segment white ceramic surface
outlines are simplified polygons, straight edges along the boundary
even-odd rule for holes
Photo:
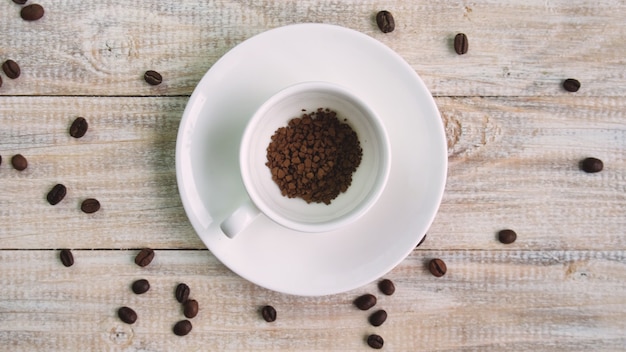
[[[385,128],[374,111],[364,102],[344,87],[328,82],[313,81],[298,83],[281,90],[265,102],[253,115],[244,132],[240,148],[240,168],[243,182],[252,201],[263,214],[279,224],[297,231],[308,232],[325,232],[340,229],[359,219],[373,206],[383,191],[388,177],[391,161],[391,150]],[[351,127],[357,133],[362,151],[362,159],[346,192],[340,193],[330,204],[318,203],[308,203],[300,198],[289,198],[282,195],[279,186],[273,181],[270,169],[265,165],[267,161],[267,148],[276,130],[287,125],[291,119],[302,116],[304,109],[309,112],[315,111],[319,108],[329,109],[337,113],[337,118]]]
[[[310,296],[339,293],[360,287],[386,274],[408,255],[425,234],[436,214],[444,191],[447,168],[447,147],[444,129],[438,110],[430,93],[414,70],[396,53],[380,42],[362,33],[338,26],[322,24],[299,24],[274,29],[255,36],[236,46],[213,65],[196,87],[183,114],[177,139],[176,162],[177,181],[184,208],[194,229],[210,251],[231,270],[248,280],[269,289],[290,294]],[[279,225],[261,215],[235,239],[224,237],[218,225],[248,198],[239,171],[239,144],[246,124],[258,107],[273,94],[284,87],[303,81],[328,81],[347,87],[364,100],[377,112],[384,124],[390,140],[393,160],[386,188],[376,203],[364,217],[340,230],[318,233],[295,232]]]

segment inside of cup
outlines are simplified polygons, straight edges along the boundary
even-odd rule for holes
[[[390,160],[390,150],[384,126],[369,107],[355,96],[344,89],[333,84],[321,82],[311,82],[289,87],[270,98],[257,112],[246,129],[240,157],[243,179],[250,196],[259,209],[274,221],[296,230],[308,232],[320,232],[333,230],[355,220],[366,212],[376,200],[382,191],[388,175]],[[349,125],[357,134],[362,150],[362,159],[346,192],[341,193],[327,205],[323,203],[308,203],[300,198],[289,198],[282,195],[278,185],[273,181],[270,169],[266,166],[267,158],[267,148],[273,135],[278,128],[286,126],[291,119],[317,110],[320,108],[336,111],[338,120]]]

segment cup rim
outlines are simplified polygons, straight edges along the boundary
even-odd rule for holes
[[[296,231],[311,233],[329,232],[350,224],[360,218],[375,204],[382,194],[386,186],[391,168],[391,148],[389,138],[385,127],[379,115],[363,100],[348,89],[338,84],[325,81],[306,81],[293,84],[282,89],[272,95],[259,106],[246,125],[240,144],[239,159],[241,177],[244,183],[245,189],[252,203],[267,217],[278,224]],[[248,161],[249,148],[245,148],[247,142],[254,131],[259,119],[263,117],[264,113],[284,98],[302,92],[316,89],[339,93],[347,97],[369,115],[368,121],[374,126],[380,145],[382,157],[373,189],[368,195],[346,214],[326,221],[313,224],[296,221],[281,215],[266,203],[255,189],[250,179],[251,173],[243,171],[249,168],[245,165]]]

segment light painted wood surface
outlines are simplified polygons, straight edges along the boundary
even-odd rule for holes
[[[625,345],[626,313],[623,308],[626,285],[626,259],[624,251],[524,251],[512,250],[466,251],[417,250],[386,276],[396,282],[396,293],[390,297],[381,294],[374,283],[344,294],[315,298],[287,296],[262,289],[234,275],[205,251],[157,251],[153,263],[142,269],[132,261],[137,251],[75,251],[75,266],[64,268],[57,259],[58,251],[0,251],[0,258],[4,264],[0,279],[5,293],[0,299],[3,318],[0,322],[0,339],[14,351],[55,350],[71,345],[71,350],[192,351],[259,351],[266,350],[299,351],[327,350],[358,351],[369,350],[363,339],[371,333],[378,333],[385,338],[385,351],[513,351],[530,350],[571,351],[620,351]],[[200,303],[199,315],[192,319],[193,329],[189,335],[180,338],[171,332],[172,326],[183,317],[180,306],[173,295],[178,282],[188,283],[192,297]],[[448,274],[436,279],[425,269],[425,261],[438,256],[448,263]],[[376,306],[366,313],[357,309],[350,302],[363,293],[371,293],[379,297]],[[138,320],[132,326],[122,323],[116,316],[117,309],[125,304],[136,309]],[[388,320],[380,327],[371,327],[366,318],[377,308],[388,312]],[[150,291],[136,296],[129,288],[133,280],[147,278],[152,284]],[[277,321],[268,324],[259,316],[259,308],[270,303],[277,309]]]
[[[0,350],[247,351],[368,351],[365,335],[379,332],[388,351],[626,351],[626,43],[625,1],[453,1],[421,2],[403,0],[289,1],[118,1],[84,2],[41,0],[47,14],[40,21],[26,22],[19,17],[20,6],[10,1],[0,2],[0,62],[13,58],[22,68],[22,77],[12,81],[3,74],[0,99]],[[347,293],[317,298],[288,296],[257,287],[229,271],[202,244],[188,222],[177,193],[174,160],[177,127],[189,96],[204,73],[226,52],[249,37],[275,27],[300,22],[334,23],[366,33],[397,51],[417,71],[434,94],[446,128],[449,150],[449,176],[442,205],[424,243],[387,275],[399,289],[390,298],[378,293],[375,282]],[[188,283],[201,308],[190,336],[176,337],[170,329],[183,315],[172,293],[179,282]],[[356,310],[350,303],[357,295],[375,293],[390,319],[377,329],[367,323],[368,313]],[[385,35],[377,29],[373,16],[383,8],[395,14],[397,30]],[[137,247],[157,248],[156,261],[143,269],[132,263]],[[595,175],[579,171],[578,161],[592,155],[605,161],[605,170]],[[55,208],[46,203],[45,194],[56,183],[66,184],[69,195]],[[126,304],[136,309],[141,318],[131,327],[116,318],[116,308]],[[77,115],[89,120],[89,133],[77,140],[66,132]],[[429,274],[424,264],[435,256],[447,261],[448,273],[440,279]],[[470,52],[458,57],[450,45],[457,31],[469,35]],[[148,278],[153,286],[147,295],[137,296],[128,289],[133,279]],[[266,303],[276,306],[280,318],[270,325],[261,319],[257,309]],[[90,215],[80,212],[80,202],[89,196],[100,200],[103,209]],[[497,242],[496,233],[502,228],[516,229],[519,239],[509,246]],[[141,79],[148,68],[162,72],[165,83],[152,88]],[[58,261],[59,248],[72,248],[77,264],[67,269]],[[10,167],[10,157],[18,152],[28,157],[29,169],[19,172]],[[579,93],[564,92],[560,83],[571,76],[582,81]]]

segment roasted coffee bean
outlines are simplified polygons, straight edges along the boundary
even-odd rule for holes
[[[8,77],[12,79],[16,79],[20,76],[21,72],[19,65],[14,61],[9,59],[5,61],[2,65],[2,69],[7,76]]]
[[[2,79],[0,75],[0,88],[2,85]]]
[[[62,184],[56,184],[49,192],[46,197],[49,204],[54,205],[58,204],[66,195],[67,191],[66,187]]]
[[[422,245],[426,239],[426,236],[428,235],[424,235],[420,241],[416,246],[416,248]]]
[[[74,260],[72,252],[68,249],[62,249],[60,252],[60,259],[62,263],[65,267],[69,267],[73,265],[74,264]]]
[[[161,74],[157,72],[152,70],[147,70],[144,75],[144,79],[148,84],[153,85],[158,85],[162,83],[162,78]]]
[[[363,294],[365,295],[360,296],[354,300],[354,304],[358,309],[363,310],[367,310],[371,308],[375,305],[376,305],[377,300],[375,296],[371,294]]]
[[[454,48],[457,54],[460,55],[466,54],[468,51],[468,40],[467,36],[463,33],[459,33],[455,36],[454,41]]]
[[[16,170],[21,171],[25,170],[28,166],[28,164],[27,160],[24,156],[20,154],[17,154],[12,157],[11,162],[13,166]]]
[[[381,292],[386,295],[392,295],[395,291],[395,286],[393,282],[391,280],[387,279],[383,279],[378,283],[378,287]]]
[[[80,138],[84,136],[88,129],[88,124],[85,118],[81,117],[77,117],[73,122],[70,127],[69,132],[70,135],[75,138]]]
[[[32,4],[24,7],[22,9],[20,14],[22,18],[23,19],[27,21],[33,21],[38,20],[43,17],[44,13],[44,9],[41,5],[37,4]]]
[[[580,88],[581,85],[579,81],[575,79],[573,79],[569,78],[571,79],[566,79],[563,83],[563,87],[566,91],[573,92],[577,92]]]
[[[277,313],[274,307],[270,305],[267,305],[261,308],[261,314],[263,318],[266,322],[273,322],[275,321],[277,317]]]
[[[382,337],[376,334],[370,334],[367,339],[367,343],[371,348],[376,349],[380,349],[384,346],[384,341]]]
[[[198,303],[196,300],[192,299],[188,299],[183,305],[183,310],[185,317],[190,318],[194,318],[198,313],[199,308]]]
[[[515,231],[514,231],[510,229],[506,229],[499,231],[498,236],[499,241],[504,244],[510,244],[514,242],[515,242],[517,236]]]
[[[124,322],[128,324],[132,324],[136,322],[137,318],[137,316],[136,312],[132,309],[128,307],[125,306],[118,309],[118,317]]]
[[[433,276],[440,277],[446,274],[447,268],[445,263],[443,260],[436,258],[437,259],[432,259],[429,263],[429,269]]]
[[[584,171],[588,173],[595,173],[599,172],[603,170],[603,162],[599,159],[591,157],[583,159],[580,164],[580,168]]]
[[[2,158],[0,154],[0,166],[2,163]]]
[[[97,212],[100,208],[100,204],[98,200],[92,198],[88,198],[83,201],[81,205],[81,209],[83,212],[88,214]]]
[[[368,319],[371,325],[376,326],[376,327],[381,325],[385,322],[387,318],[387,314],[386,311],[381,309],[382,310],[378,310],[370,315],[369,319]]]
[[[144,248],[139,252],[135,258],[135,263],[141,267],[144,267],[150,264],[154,257],[154,252],[152,249],[148,248]]]
[[[135,281],[134,281],[132,285],[132,291],[136,294],[142,294],[146,292],[150,289],[150,284],[148,280],[144,279],[140,279]]]
[[[382,11],[378,12],[376,16],[376,21],[379,28],[383,33],[387,33],[392,32],[395,28],[395,22],[394,18],[390,12],[386,11]]]
[[[23,5],[28,1],[26,0],[13,0],[14,3],[19,5]]]
[[[185,303],[188,299],[190,294],[190,288],[185,283],[181,283],[176,287],[175,296],[177,300],[177,301],[181,303]]]
[[[173,330],[174,333],[179,336],[184,336],[188,334],[192,329],[192,325],[190,321],[188,320],[181,320],[174,325]]]

